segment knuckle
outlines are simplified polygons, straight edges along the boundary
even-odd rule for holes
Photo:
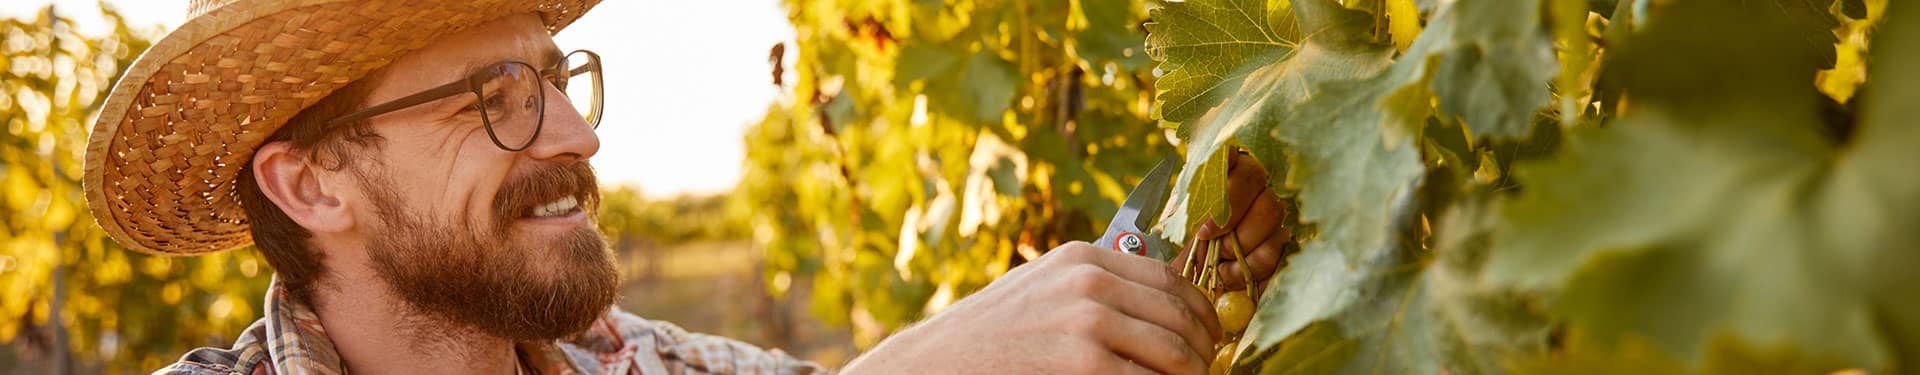
[[[1094,337],[1110,326],[1116,317],[1112,315],[1112,310],[1096,303],[1087,303],[1078,308],[1079,313],[1073,314],[1068,324],[1063,326],[1074,334],[1086,337]]]
[[[1078,264],[1090,262],[1096,254],[1091,250],[1098,250],[1094,246],[1085,242],[1073,241],[1059,246],[1047,252],[1047,255],[1041,257],[1041,262],[1052,264]]]
[[[1242,261],[1222,262],[1218,267],[1220,275],[1220,281],[1224,283],[1232,283],[1241,281]]]
[[[1087,242],[1081,241],[1071,241],[1060,246],[1059,249],[1067,251],[1071,255],[1086,256],[1093,250],[1098,250],[1097,247]]]
[[[1170,364],[1175,368],[1192,368],[1202,366],[1201,359],[1194,355],[1188,355],[1188,350],[1179,350],[1173,353],[1169,353],[1172,362]],[[1177,337],[1171,337],[1174,341],[1169,342],[1179,348],[1185,348],[1187,347],[1184,339]]]
[[[1199,353],[1194,352],[1196,343],[1189,343],[1185,337],[1170,331],[1160,331],[1154,336],[1163,343],[1165,349],[1157,351],[1156,360],[1165,362],[1161,364],[1172,369],[1182,369],[1205,368]]]
[[[1169,294],[1177,296],[1176,292],[1171,292],[1187,286],[1186,285],[1185,279],[1179,276],[1175,268],[1165,266],[1155,267],[1155,270],[1150,275],[1146,276],[1147,280],[1138,280],[1138,282],[1153,288],[1164,291]]]
[[[1114,276],[1104,269],[1094,265],[1082,264],[1070,268],[1065,274],[1065,279],[1062,286],[1068,294],[1083,296],[1090,296],[1103,290],[1113,283]]]
[[[1192,311],[1192,304],[1191,303],[1177,296],[1169,295],[1164,298],[1168,301],[1163,305],[1176,310],[1181,320],[1182,326],[1176,328],[1188,328],[1186,329],[1198,328],[1196,323],[1200,321],[1200,317]]]
[[[1113,374],[1118,373],[1118,369],[1114,368],[1114,365],[1110,364],[1110,360],[1102,354],[1100,355],[1086,355],[1083,360],[1077,360],[1067,365],[1067,372],[1075,374]]]
[[[1175,287],[1189,287],[1187,279],[1179,275],[1177,268],[1171,267],[1159,267],[1158,276],[1159,279],[1154,281],[1161,283],[1157,285]]]
[[[1062,365],[1065,372],[1076,374],[1115,374],[1120,373],[1121,369],[1116,362],[1113,354],[1103,346],[1096,343],[1084,341],[1073,345],[1073,352],[1066,357],[1073,359]]]

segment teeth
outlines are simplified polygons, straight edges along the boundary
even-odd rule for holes
[[[576,197],[567,197],[533,208],[533,216],[540,217],[558,216],[572,211],[579,205]]]

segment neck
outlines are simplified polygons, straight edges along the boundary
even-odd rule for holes
[[[409,304],[391,292],[384,281],[375,276],[364,259],[335,259],[341,262],[330,262],[330,276],[314,287],[312,309],[326,328],[327,335],[334,344],[348,373],[373,374],[446,373],[481,374],[515,374],[518,369],[513,342],[414,311]]]

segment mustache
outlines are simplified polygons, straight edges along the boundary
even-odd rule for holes
[[[567,197],[573,197],[578,200],[580,209],[591,217],[596,213],[600,198],[596,175],[591,166],[583,161],[560,164],[546,163],[536,164],[531,172],[519,174],[508,179],[496,196],[493,203],[496,222],[503,224],[527,215],[537,206]]]

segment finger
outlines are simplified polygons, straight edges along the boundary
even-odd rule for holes
[[[1082,321],[1077,329],[1095,338],[1112,353],[1159,373],[1177,374],[1188,373],[1204,373],[1209,359],[1203,354],[1212,344],[1195,348],[1181,335],[1160,325],[1135,318],[1109,306],[1103,305]]]
[[[1089,262],[1127,281],[1146,289],[1131,292],[1135,295],[1147,295],[1141,291],[1150,290],[1173,299],[1119,301],[1115,302],[1127,307],[1176,306],[1185,307],[1188,320],[1196,321],[1206,337],[1218,338],[1223,336],[1210,301],[1188,282],[1163,263],[1147,258],[1101,249],[1083,243],[1064,245],[1091,248]],[[1172,317],[1160,316],[1161,320],[1172,321]],[[1113,290],[1100,285],[1088,285],[1092,287]],[[1150,317],[1156,316],[1143,313],[1137,316]],[[1168,322],[1170,328],[1176,328]],[[1206,345],[1211,346],[1210,340]]]
[[[1136,375],[1159,375],[1156,371],[1152,370],[1111,351],[1101,348],[1098,352],[1098,357],[1086,364],[1080,366],[1069,373],[1084,374],[1095,374],[1102,375],[1113,374]]]
[[[1228,290],[1238,290],[1246,287],[1244,284],[1248,277],[1242,275],[1250,270],[1252,274],[1250,278],[1257,283],[1266,281],[1275,273],[1284,251],[1285,240],[1277,237],[1273,240],[1264,242],[1247,253],[1245,259],[1224,263],[1219,266],[1222,274],[1222,284]]]
[[[1176,274],[1183,273],[1192,270],[1187,261],[1197,249],[1198,244],[1203,243],[1203,241],[1195,241],[1174,257],[1169,264]]]
[[[1240,277],[1235,280],[1245,280],[1249,278],[1239,274],[1243,272],[1252,272],[1250,279],[1257,283],[1264,282],[1273,276],[1282,265],[1286,256],[1296,249],[1291,232],[1291,228],[1282,227],[1275,230],[1257,245],[1252,247],[1244,254],[1246,259],[1232,262],[1233,267],[1223,267],[1222,273]]]
[[[1133,375],[1159,375],[1152,370],[1133,362],[1126,362],[1121,369],[1120,374]],[[1191,374],[1202,374],[1205,372],[1195,372]]]
[[[1230,210],[1229,222],[1223,227],[1228,228],[1236,228],[1244,216],[1242,213],[1251,206],[1255,199],[1261,196],[1261,192],[1269,190],[1266,185],[1269,176],[1250,155],[1236,153],[1230,161],[1227,193]]]
[[[1243,211],[1244,219],[1239,226],[1231,230],[1232,237],[1245,249],[1250,249],[1280,230],[1286,230],[1282,224],[1285,203],[1279,200],[1270,191],[1262,195],[1262,199],[1256,200],[1250,209]],[[1234,259],[1232,252],[1224,252],[1222,259]]]
[[[1209,218],[1206,222],[1202,223],[1200,227],[1194,232],[1194,237],[1204,240],[1208,240],[1215,239],[1230,233],[1232,231],[1224,229]]]
[[[1097,286],[1098,300],[1133,318],[1146,321],[1178,334],[1195,352],[1206,353],[1219,337],[1207,323],[1216,319],[1196,313],[1195,309],[1211,311],[1211,305],[1197,305],[1176,295],[1128,280],[1120,279],[1116,277],[1111,286]],[[1198,295],[1197,288],[1187,287],[1183,289]],[[1203,296],[1197,301],[1205,301]]]

